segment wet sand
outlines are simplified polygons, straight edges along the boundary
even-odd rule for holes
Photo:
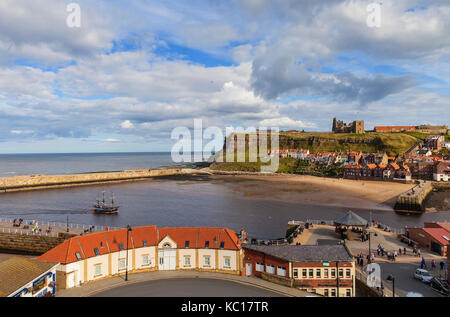
[[[384,210],[393,210],[397,196],[416,186],[412,184],[405,184],[388,182],[370,181],[360,181],[344,179],[323,178],[311,176],[299,175],[274,175],[268,176],[238,175],[234,176],[230,175],[215,175],[210,177],[211,181],[215,183],[221,183],[229,187],[234,191],[241,193],[244,197],[251,198],[263,198],[294,202],[301,202],[316,205],[329,205],[353,208],[366,208]]]

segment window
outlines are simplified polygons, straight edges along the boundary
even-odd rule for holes
[[[220,248],[223,249],[224,248],[224,244],[223,240],[220,244]]]
[[[148,265],[150,264],[149,260],[149,256],[147,255],[143,255],[142,258],[142,264],[144,265]]]
[[[346,277],[349,278],[351,277],[351,270],[350,269],[346,269]]]
[[[142,243],[143,241],[143,246],[146,247],[147,247],[147,240],[143,240]]]
[[[266,272],[271,274],[275,274],[275,267],[276,266],[267,264],[266,267]]]
[[[256,265],[256,271],[261,272],[265,271],[264,270],[264,264],[262,263],[257,262]]]
[[[316,269],[316,277],[319,278],[321,277],[321,269]]]
[[[294,278],[298,278],[298,269],[294,269],[293,272],[293,276]]]
[[[230,266],[231,268],[231,259],[229,258],[224,258],[224,266],[229,268]]]
[[[329,269],[328,271],[328,269],[324,269],[324,278],[328,278]]]
[[[186,257],[188,256],[184,257],[184,266],[191,266],[191,264],[190,257]]]
[[[118,269],[120,270],[124,270],[126,267],[126,260],[124,259],[119,259],[118,265]]]
[[[307,277],[307,270],[306,269],[302,269],[302,277],[305,278]]]
[[[329,290],[328,289],[324,289],[324,296],[327,297],[329,296]]]
[[[309,269],[309,277],[312,278],[314,277],[314,270],[313,269]]]
[[[284,267],[278,266],[277,269],[277,274],[280,276],[286,276],[286,269]]]
[[[100,254],[98,248],[94,248],[94,252],[96,256],[99,256]]]
[[[119,244],[119,249],[122,250],[124,249],[123,243],[121,241]]]
[[[339,269],[339,277],[343,277],[343,269]]]
[[[346,291],[346,295],[347,297],[351,297],[351,289],[347,289]]]
[[[335,269],[331,269],[331,277],[334,278],[336,277],[336,270]]]
[[[101,275],[101,264],[96,265],[94,266],[95,270],[94,275],[97,276]]]
[[[334,289],[331,290],[331,295],[332,297],[336,297],[336,290]]]
[[[210,266],[210,257],[209,256],[205,256],[204,259],[204,265],[206,266]]]
[[[190,245],[189,241],[185,241],[185,248],[189,248],[189,243]]]
[[[79,252],[76,252],[75,255],[78,261],[82,260],[82,258]]]
[[[209,241],[205,241],[205,248],[209,248]]]

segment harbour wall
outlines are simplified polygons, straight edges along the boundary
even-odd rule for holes
[[[68,187],[94,184],[105,183],[131,181],[140,180],[158,177],[187,174],[194,174],[194,172],[189,170],[172,168],[174,169],[161,169],[155,170],[149,169],[129,170],[114,172],[104,172],[77,174],[57,175],[33,175],[9,177],[0,178],[0,192],[5,192],[31,190],[51,188]]]
[[[422,182],[407,192],[397,197],[397,201],[394,207],[395,210],[400,211],[404,211],[421,212],[425,211],[423,202],[426,198],[433,190],[433,186],[432,182]]]
[[[67,239],[63,235],[59,236],[47,236],[39,235],[10,233],[6,233],[0,232],[0,252],[13,253],[17,253],[33,255],[40,255],[55,247]]]

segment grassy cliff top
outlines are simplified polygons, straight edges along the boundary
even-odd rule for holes
[[[401,133],[366,133],[362,134],[317,132],[318,133],[296,133],[280,132],[280,148],[309,149],[311,153],[342,151],[350,150],[368,152],[375,152],[379,151],[384,152],[391,156],[401,155],[411,147],[418,141],[416,137]]]

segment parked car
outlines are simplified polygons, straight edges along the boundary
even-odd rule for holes
[[[450,287],[448,283],[444,278],[434,277],[430,282],[430,286],[435,290],[439,292],[448,296],[450,296]]]
[[[426,270],[422,269],[418,268],[420,269],[416,269],[416,270],[414,273],[414,278],[415,278],[425,283],[430,283],[433,278],[433,276]]]

